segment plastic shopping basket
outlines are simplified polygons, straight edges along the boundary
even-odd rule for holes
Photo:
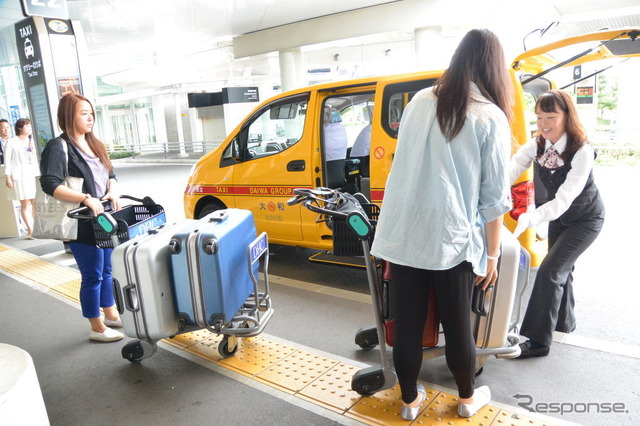
[[[120,210],[114,212],[110,212],[111,216],[115,219],[118,225],[117,237],[120,243],[122,243],[137,236],[144,235],[150,230],[158,227],[166,223],[166,218],[164,208],[157,204],[144,204],[140,205],[129,205],[124,207]],[[114,248],[111,236],[106,233],[100,226],[97,221],[93,221],[93,228],[97,247],[103,248]]]

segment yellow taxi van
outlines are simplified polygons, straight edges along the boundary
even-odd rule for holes
[[[258,232],[266,231],[272,243],[326,250],[332,250],[332,230],[317,215],[298,205],[288,207],[287,202],[294,188],[328,187],[361,192],[373,203],[381,204],[395,149],[400,121],[404,108],[418,90],[432,86],[443,71],[429,71],[409,74],[368,78],[330,83],[301,88],[280,94],[262,103],[235,128],[218,148],[201,158],[192,170],[184,195],[185,217],[199,218],[215,210],[234,207],[253,211]],[[639,29],[622,29],[586,34],[554,42],[522,53],[512,62],[511,75],[515,91],[514,115],[512,125],[512,152],[532,137],[531,124],[536,122],[531,107],[542,92],[558,86],[548,78],[554,71],[592,61],[640,56],[640,40],[636,41]],[[538,239],[534,230],[527,230],[519,239],[531,255],[531,266],[537,266],[546,252],[546,244]],[[533,174],[530,169],[518,180],[526,190],[514,192],[514,205],[521,207],[533,202],[532,189]],[[505,222],[512,230],[515,226],[515,220],[507,213]]]

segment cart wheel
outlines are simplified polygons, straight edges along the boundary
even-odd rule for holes
[[[475,377],[477,377],[482,374],[484,367],[481,367],[480,369],[475,372]]]
[[[365,327],[357,331],[355,338],[355,343],[363,349],[371,349],[378,345],[379,341],[376,327]]]
[[[139,363],[143,359],[150,357],[156,352],[157,346],[155,342],[143,341],[139,340],[135,340],[128,343],[124,346],[121,351],[122,357],[128,360],[133,363]]]
[[[226,336],[220,343],[218,347],[218,352],[225,358],[227,358],[233,356],[236,352],[238,348],[237,342],[233,342],[235,343],[232,347],[229,343],[229,340]]]

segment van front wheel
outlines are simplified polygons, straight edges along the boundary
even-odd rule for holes
[[[204,206],[201,210],[198,216],[198,220],[204,217],[213,212],[224,209],[225,207],[221,204],[216,202],[212,202]]]

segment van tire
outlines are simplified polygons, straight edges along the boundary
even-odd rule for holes
[[[213,212],[224,209],[226,208],[220,203],[216,202],[212,202],[207,204],[206,204],[200,211],[197,219],[200,219]]]

